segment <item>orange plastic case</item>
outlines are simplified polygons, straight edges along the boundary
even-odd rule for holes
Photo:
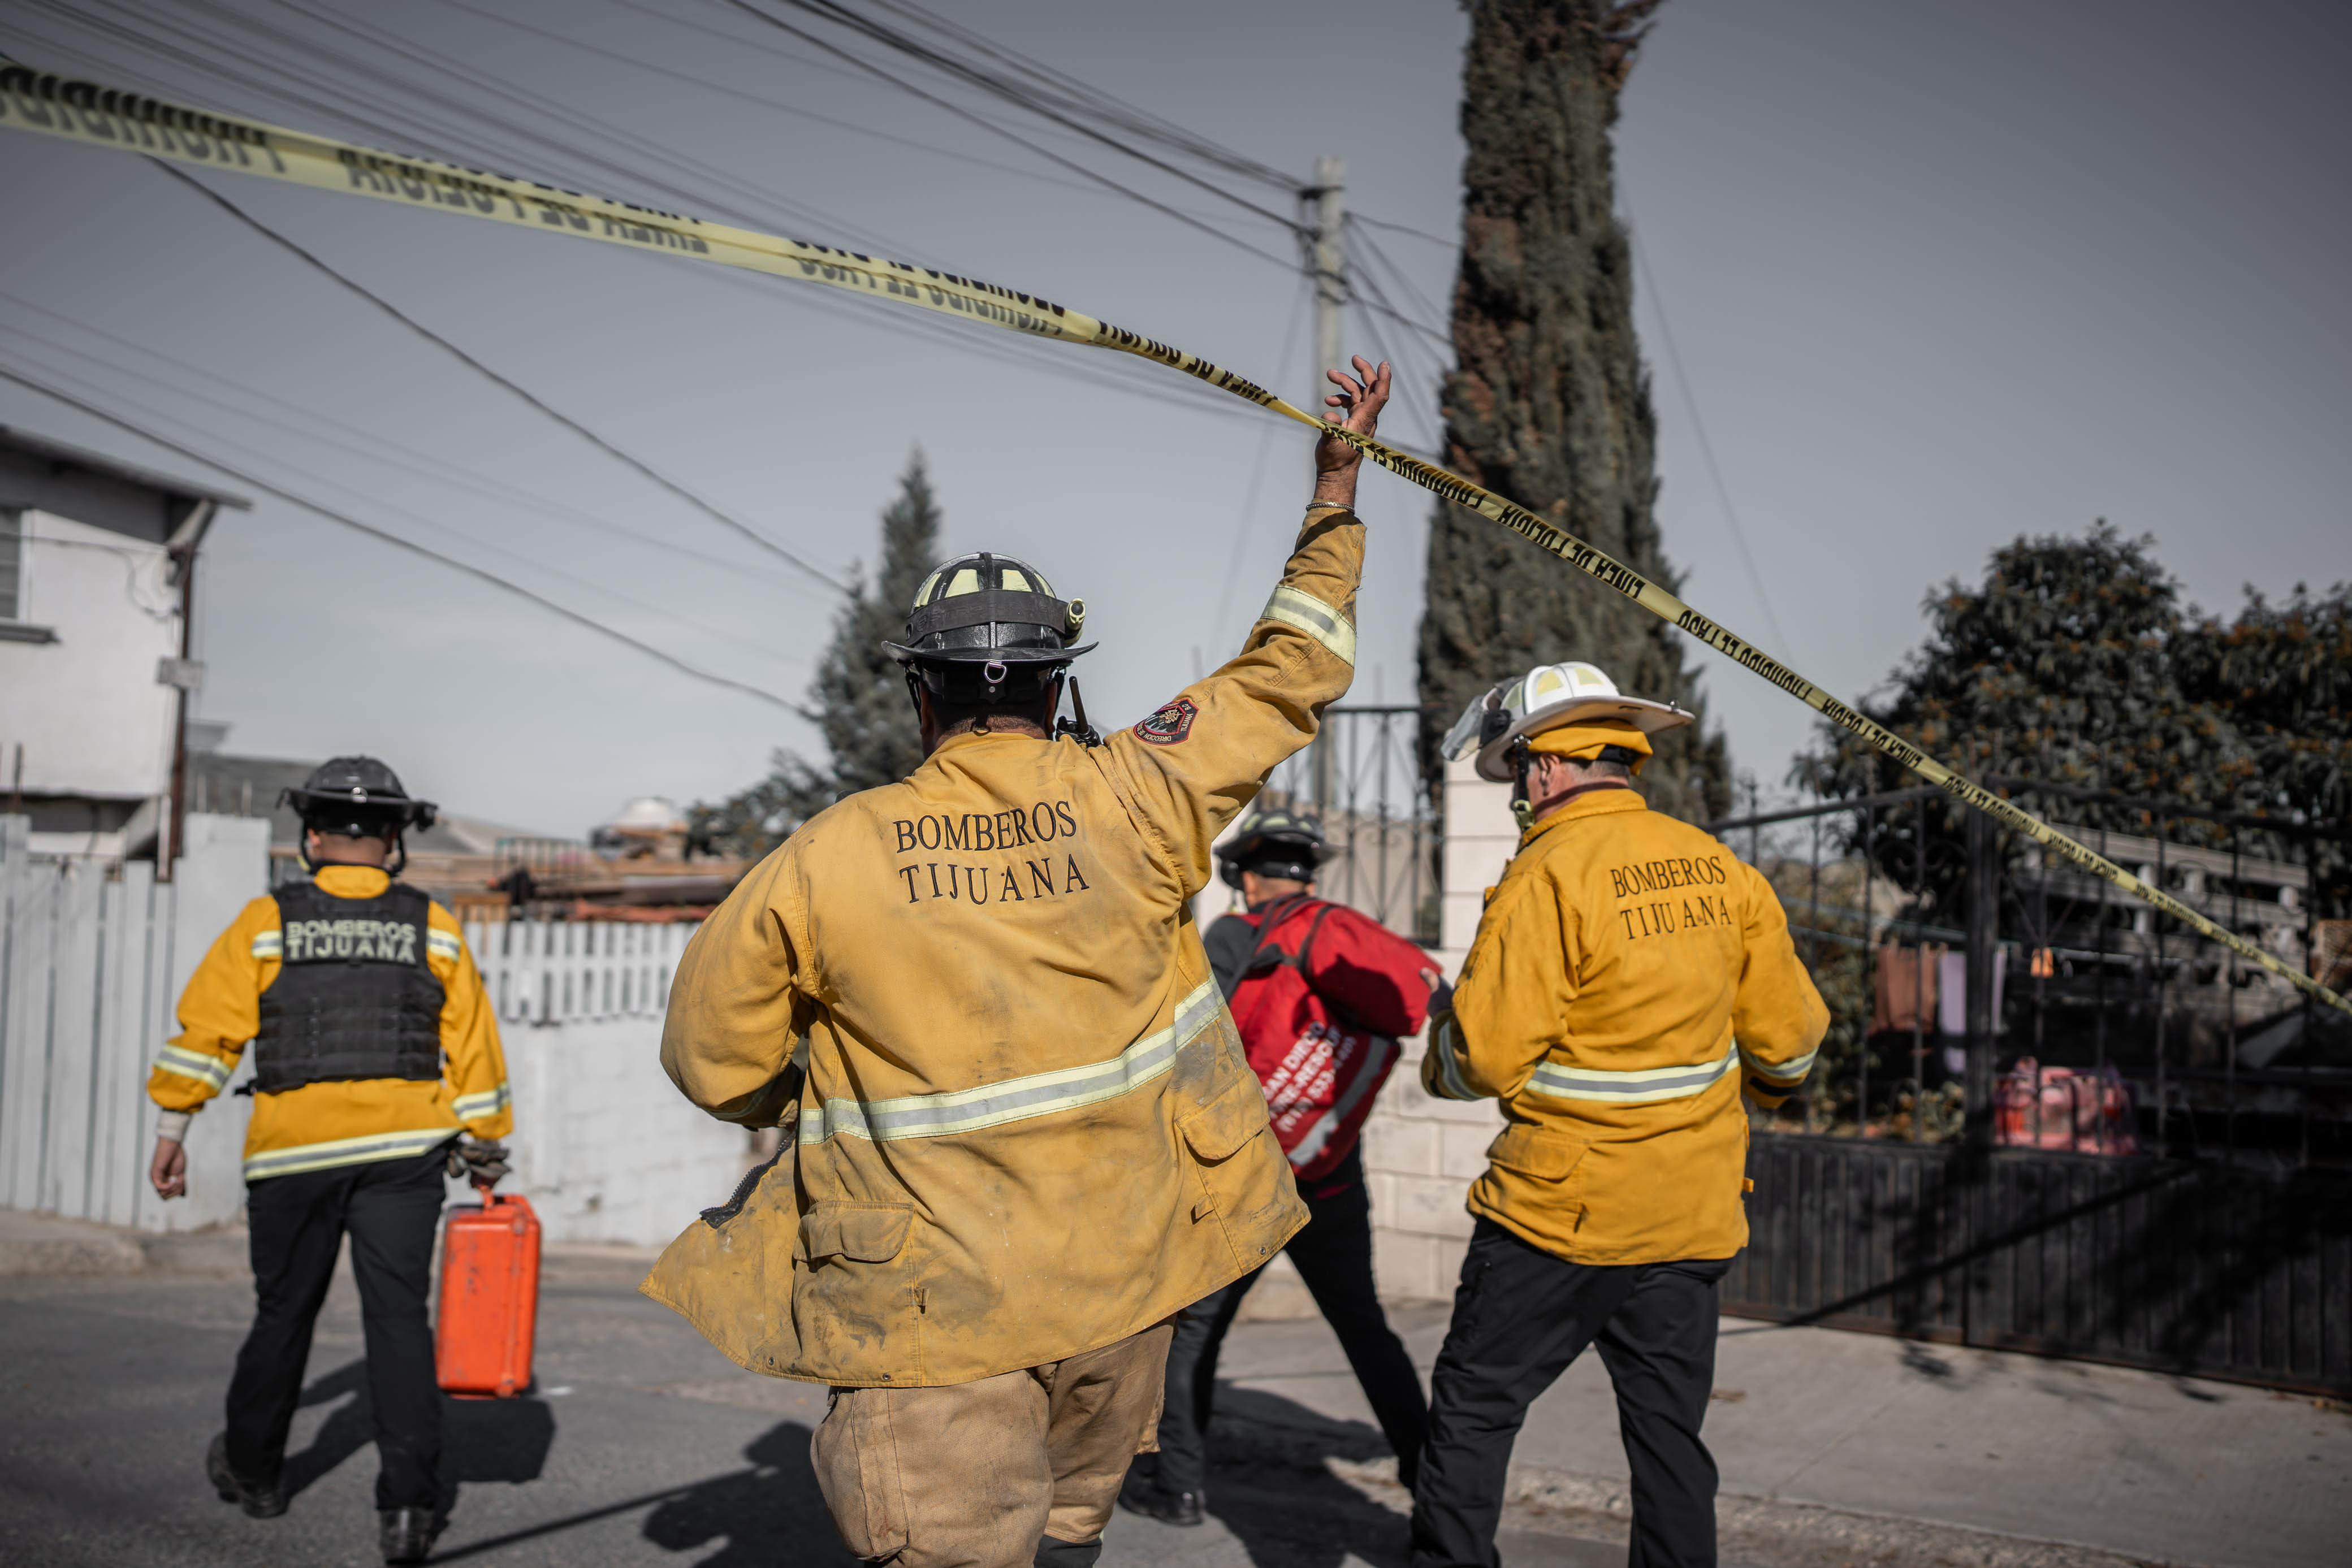
[[[540,1270],[541,1225],[526,1198],[486,1193],[484,1204],[452,1209],[446,1225],[436,1330],[436,1379],[441,1389],[461,1397],[511,1397],[530,1386]]]

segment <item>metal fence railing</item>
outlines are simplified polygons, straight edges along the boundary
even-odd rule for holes
[[[1766,873],[1781,894],[1796,945],[1832,1011],[1832,1030],[1809,1090],[1782,1113],[1788,1124],[1812,1133],[1940,1142],[1977,1127],[1986,1143],[2113,1155],[2144,1152],[2285,1167],[2352,1165],[2352,1030],[2291,985],[1973,813],[1958,814],[1940,790],[1923,787],[1847,800],[1829,800],[1714,822],[1709,829]],[[2072,835],[2304,971],[2342,984],[2352,967],[2341,836],[2331,830],[2017,779],[1993,779]],[[1972,984],[1983,1015],[1967,1016]]]
[[[1433,948],[1438,942],[1437,823],[1429,790],[1419,775],[1415,754],[1420,712],[1411,706],[1328,709],[1318,741],[1276,768],[1262,797],[1265,804],[1302,805],[1318,810],[1334,852],[1322,869],[1317,890],[1324,896],[1359,910],[1400,934]]]

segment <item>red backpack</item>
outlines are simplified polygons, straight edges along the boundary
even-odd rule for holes
[[[1377,1092],[1400,1057],[1398,1037],[1416,1032],[1424,1021],[1437,966],[1417,947],[1354,911],[1299,894],[1263,910],[1258,933],[1230,1004],[1249,1060],[1265,1090],[1273,1130],[1299,1180],[1315,1180],[1335,1168],[1353,1146],[1373,1105]],[[1286,949],[1280,938],[1296,933],[1297,946]]]

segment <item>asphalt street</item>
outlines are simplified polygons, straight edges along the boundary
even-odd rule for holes
[[[344,1269],[320,1322],[287,1466],[292,1509],[278,1521],[251,1521],[216,1500],[202,1476],[202,1457],[249,1310],[250,1287],[226,1255],[208,1270],[0,1280],[0,1326],[7,1419],[0,1425],[0,1561],[22,1568],[53,1565],[374,1564],[373,1452],[368,1437],[356,1301]],[[544,1273],[535,1394],[510,1401],[452,1401],[447,1407],[452,1509],[435,1562],[584,1565],[660,1563],[854,1568],[825,1515],[807,1460],[809,1436],[825,1408],[823,1389],[751,1376],[730,1365],[672,1313],[635,1295],[636,1259],[551,1258]],[[1325,1460],[1374,1458],[1383,1450],[1370,1427],[1320,1416],[1273,1394],[1236,1389],[1233,1422],[1221,1416],[1210,1524],[1182,1531],[1122,1514],[1108,1528],[1105,1567],[1402,1568],[1405,1557],[1402,1492],[1341,1480]],[[1623,1561],[1622,1535],[1600,1518],[1514,1517],[1505,1552],[1514,1568],[1591,1568]]]

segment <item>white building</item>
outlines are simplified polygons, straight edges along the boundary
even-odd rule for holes
[[[0,425],[0,808],[31,818],[31,848],[37,852],[171,860],[185,709],[202,672],[188,657],[194,568],[201,538],[220,507],[247,507],[247,500]]]

